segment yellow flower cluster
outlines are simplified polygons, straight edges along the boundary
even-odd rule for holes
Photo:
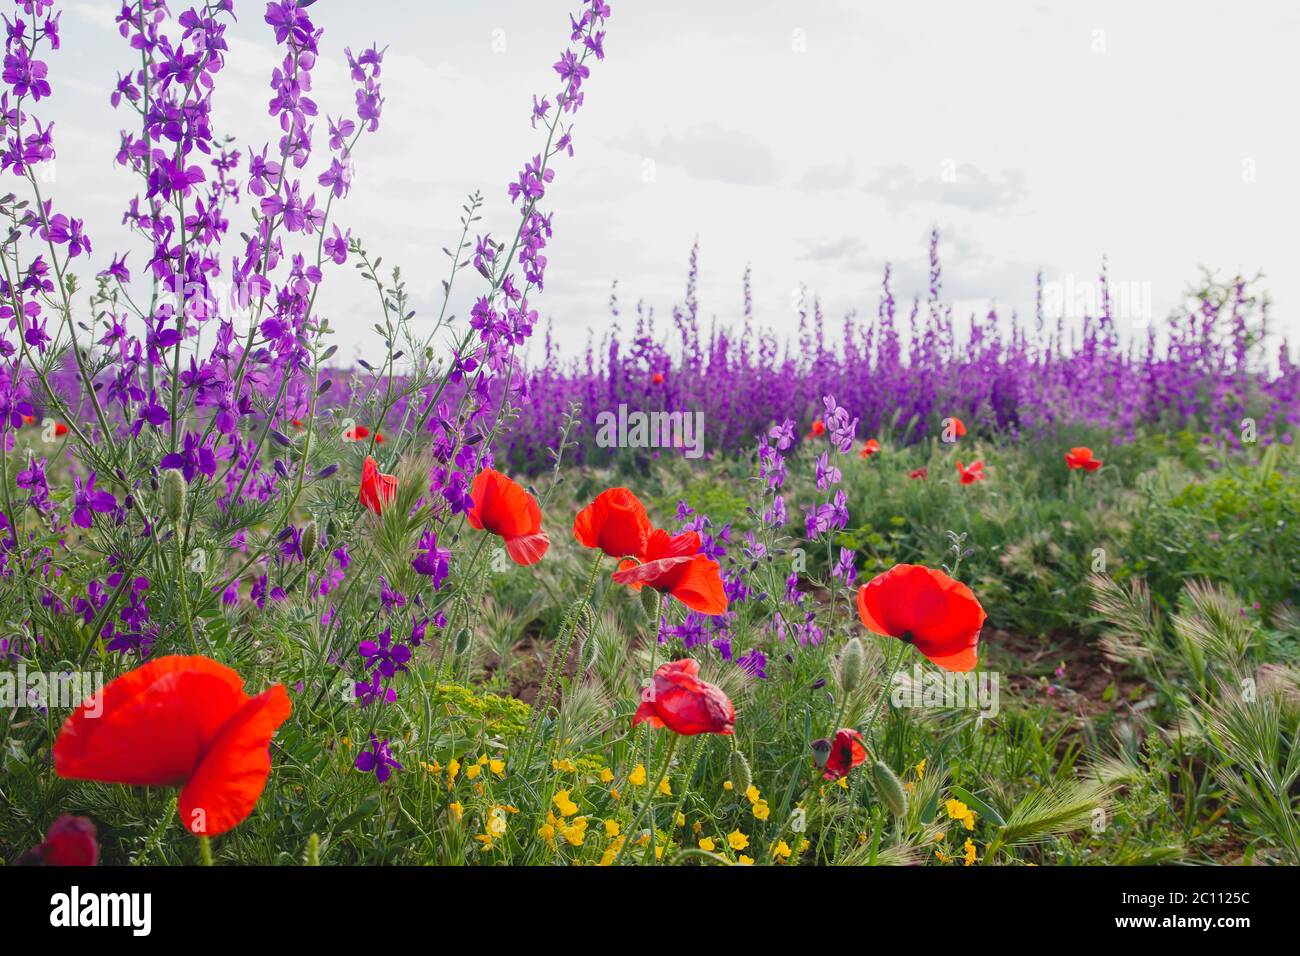
[[[975,813],[961,801],[949,798],[946,802],[946,811],[949,818],[961,821],[967,831],[974,831]]]

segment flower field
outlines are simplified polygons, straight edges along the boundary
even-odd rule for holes
[[[578,2],[519,117],[536,139],[504,193],[514,218],[488,223],[480,194],[466,199],[436,314],[417,313],[401,274],[347,226],[352,176],[365,177],[367,140],[384,123],[384,47],[346,49],[351,100],[317,103],[313,86],[327,12],[309,3],[218,1],[185,9],[139,0],[121,5],[119,83],[104,93],[125,131],[104,153],[136,180],[120,206],[135,241],[97,274],[86,269],[96,232],[40,176],[70,125],[46,100],[59,82],[59,10],[51,0],[18,0],[5,19],[0,269],[0,863],[43,865],[985,866],[1300,864],[1300,451],[1300,376],[1259,279],[1202,277],[1163,333],[1120,340],[1107,293],[1076,329],[1037,313],[1025,320],[990,311],[961,336],[944,293],[941,234],[931,233],[929,294],[896,303],[888,267],[866,316],[832,322],[810,298],[792,338],[759,326],[746,273],[740,315],[707,321],[697,303],[697,249],[669,323],[619,304],[579,355],[558,348],[538,312],[585,95],[596,92],[617,19],[603,0]],[[225,39],[237,8],[275,40],[263,146],[228,142],[211,105],[233,53]],[[317,293],[346,269],[373,287],[373,313],[343,320],[368,330],[377,359],[345,367]],[[453,289],[473,306],[455,316]]]

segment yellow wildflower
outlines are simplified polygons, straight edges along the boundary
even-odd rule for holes
[[[770,809],[766,800],[760,800],[753,804],[752,811],[755,818],[761,821],[767,820],[770,815]]]
[[[733,790],[734,788],[732,781],[726,780],[723,784],[724,790],[729,791]]]
[[[738,859],[740,865],[753,865],[754,861],[751,857],[741,854]]]
[[[611,866],[623,847],[625,837],[619,837],[610,843],[603,853],[598,864],[600,866]]]
[[[563,817],[571,816],[577,812],[579,808],[570,798],[570,790],[561,790],[554,795],[553,801]]]
[[[673,795],[670,786],[669,779],[666,775],[661,781],[659,787],[659,792],[664,795],[670,797]]]
[[[453,802],[448,806],[454,818],[458,821],[463,818],[463,805],[459,802]]]
[[[715,848],[715,842],[710,837],[704,837],[699,840],[698,843],[699,848],[707,852],[712,852]]]
[[[965,866],[970,866],[975,864],[977,850],[975,845],[971,839],[967,837],[963,847],[965,856],[964,863]]]
[[[970,831],[974,829],[975,813],[961,801],[953,799],[946,800],[946,811],[949,818],[961,821],[967,830]]]
[[[742,850],[748,847],[749,843],[748,837],[737,829],[727,836],[728,843],[733,850]]]
[[[583,845],[585,837],[585,833],[587,825],[587,818],[584,816],[575,819],[570,823],[562,828],[561,832],[563,837],[570,845],[579,846]]]
[[[923,780],[925,775],[927,760],[923,759],[915,766],[915,770],[918,780]]]
[[[629,777],[629,782],[637,786],[645,785],[647,778],[646,769],[643,764],[638,764],[634,769]]]
[[[772,852],[773,856],[783,861],[788,860],[792,854],[792,850],[786,841],[782,839],[773,848]]]
[[[684,813],[678,810],[675,817],[675,822],[676,826],[685,826],[686,822],[686,817]]]
[[[495,759],[491,759],[488,764],[490,771],[500,777],[504,776],[505,770],[505,763],[503,760]]]
[[[577,766],[570,760],[566,758],[561,760],[552,760],[552,768],[557,771],[564,772],[577,772]]]
[[[555,847],[556,826],[558,822],[553,813],[548,810],[547,817],[547,822],[540,827],[538,833],[547,843],[553,850]]]
[[[467,767],[465,773],[466,780],[473,780],[477,778],[481,772],[481,766],[474,764]]]
[[[599,776],[600,783],[609,783],[613,781],[614,777],[613,772],[607,767],[601,769]]]
[[[452,787],[456,778],[459,774],[461,765],[457,759],[453,758],[447,766],[447,771],[448,789]]]
[[[604,827],[606,836],[612,839],[619,836],[620,830],[620,825],[616,820],[610,819],[604,820]]]
[[[751,784],[746,791],[746,796],[752,805],[756,803],[761,799],[761,794],[759,790],[755,785]]]

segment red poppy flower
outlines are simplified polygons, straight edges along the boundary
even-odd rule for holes
[[[838,729],[830,743],[830,748],[823,776],[825,781],[835,781],[845,776],[855,767],[863,763],[867,757],[867,753],[862,736],[857,730],[846,728]]]
[[[809,438],[822,436],[825,432],[825,425],[823,421],[819,419],[812,422]]]
[[[35,424],[35,419],[33,415],[23,415],[22,420],[23,424],[29,426]]]
[[[643,690],[641,703],[633,718],[633,725],[648,721],[652,727],[665,727],[678,734],[688,736],[705,733],[732,734],[735,721],[734,705],[720,688],[698,678],[699,664],[691,658],[665,663],[655,671],[652,684]]]
[[[383,508],[395,498],[398,482],[396,476],[379,473],[375,459],[371,456],[367,456],[364,463],[358,499],[363,505],[377,515],[381,514]]]
[[[652,382],[657,385],[664,383],[664,374],[657,372],[655,372],[652,377]]]
[[[880,446],[877,440],[873,438],[868,440],[860,452],[860,457],[864,459],[868,459],[880,451]]]
[[[183,824],[195,835],[216,836],[236,826],[250,814],[265,786],[270,770],[269,742],[275,731],[291,714],[291,705],[283,684],[276,684],[252,699],[244,692],[242,678],[234,671],[204,656],[165,656],[117,678],[77,708],[65,722],[54,745],[55,772],[61,777],[138,786],[180,786],[179,809]]]
[[[960,484],[967,485],[986,479],[983,470],[983,460],[977,460],[970,465],[969,468],[963,466],[961,461],[956,461],[956,467],[959,474]]]
[[[291,424],[298,429],[303,429],[303,422],[300,418],[295,418],[291,420]]]
[[[54,433],[56,437],[62,437],[68,434],[69,430],[68,426],[62,422],[56,422],[55,424]]]
[[[19,859],[19,865],[58,866],[95,866],[98,861],[99,849],[96,839],[96,829],[93,821],[83,816],[64,814],[57,818],[50,827],[43,842],[30,850]]]
[[[922,466],[912,471],[908,474],[909,479],[924,479],[928,478],[928,468]]]
[[[640,563],[630,560],[621,562],[613,580],[639,591],[643,584],[662,593],[667,593],[694,610],[707,615],[717,615],[726,612],[728,602],[723,588],[718,561],[699,552],[700,540],[698,533],[691,531],[672,537],[666,530],[656,529],[650,535]]]
[[[370,430],[365,425],[356,425],[344,432],[346,438],[351,441],[360,441],[370,436]]]
[[[1103,462],[1093,457],[1093,453],[1090,448],[1081,446],[1072,448],[1064,456],[1069,469],[1073,470],[1081,468],[1088,472],[1096,471],[1102,466]]]
[[[491,468],[486,468],[475,477],[471,491],[473,505],[466,517],[471,526],[502,537],[508,554],[517,564],[527,566],[537,563],[549,548],[549,538],[541,529],[541,512],[537,501],[521,486],[503,474]]]
[[[585,547],[598,548],[613,557],[642,556],[653,528],[643,505],[630,490],[621,487],[605,490],[575,517],[574,536]]]
[[[857,603],[862,623],[869,631],[907,641],[938,666],[951,671],[969,671],[976,666],[979,634],[985,620],[985,612],[970,589],[941,571],[908,564],[898,564],[859,588]]]
[[[383,444],[385,441],[385,436],[381,433],[375,433],[375,442],[378,444]]]
[[[960,418],[953,416],[948,416],[953,430],[953,434],[957,437],[961,437],[965,435],[967,431],[966,427]]]

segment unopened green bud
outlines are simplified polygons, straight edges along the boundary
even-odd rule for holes
[[[861,681],[865,666],[865,651],[860,638],[854,637],[845,646],[841,655],[839,677],[841,686],[845,693],[851,693]]]
[[[732,751],[730,759],[730,778],[735,792],[741,794],[746,793],[752,783],[752,775],[750,767],[743,753],[738,749]]]
[[[186,499],[186,484],[183,474],[178,469],[165,469],[162,474],[161,490],[164,512],[173,523],[177,522],[185,511]]]
[[[316,519],[310,519],[304,528],[301,543],[301,548],[304,560],[310,559],[317,546],[319,538],[319,529]]]
[[[651,618],[653,623],[658,624],[653,620],[659,608],[659,597],[657,592],[653,588],[642,586],[640,596],[641,602],[647,616]]]
[[[471,631],[466,626],[457,633],[454,643],[454,651],[456,655],[464,654],[469,647],[471,640]]]
[[[314,832],[309,837],[304,855],[304,864],[307,866],[320,866],[320,840],[318,834]]]
[[[876,761],[873,767],[872,773],[876,791],[882,800],[897,819],[905,816],[907,809],[907,795],[897,776],[888,765],[881,761]]]

